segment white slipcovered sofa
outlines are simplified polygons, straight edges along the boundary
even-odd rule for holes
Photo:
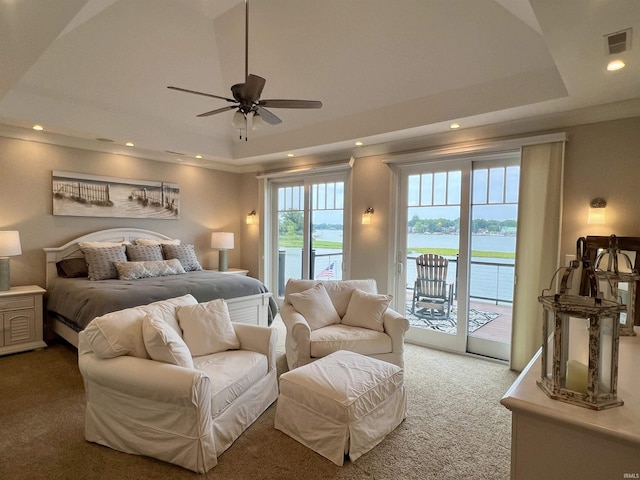
[[[397,312],[388,307],[391,296],[377,294],[377,285],[374,279],[358,280],[326,281],[290,279],[286,284],[284,301],[280,313],[286,328],[285,350],[289,371],[340,350],[347,350],[389,362],[404,369],[404,336],[409,327],[409,321]]]
[[[202,473],[216,465],[218,456],[277,399],[278,393],[275,352],[277,332],[272,328],[230,322],[225,302],[220,300],[199,304],[190,294],[180,297],[111,313],[94,319],[79,336],[79,367],[83,377],[87,398],[85,436],[87,440],[127,453],[150,456]]]

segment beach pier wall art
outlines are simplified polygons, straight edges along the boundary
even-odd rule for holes
[[[180,189],[176,183],[126,179],[60,171],[52,171],[52,187],[53,215],[71,216],[164,219],[178,219],[180,214]]]

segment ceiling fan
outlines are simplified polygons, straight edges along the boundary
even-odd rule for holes
[[[168,86],[169,89],[224,100],[233,104],[199,114],[197,117],[205,117],[232,110],[236,110],[233,120],[234,127],[240,131],[240,139],[242,139],[242,129],[246,131],[248,118],[251,114],[254,129],[258,128],[263,123],[274,125],[281,124],[282,120],[266,108],[318,109],[322,107],[322,102],[313,100],[273,99],[259,99],[266,82],[264,78],[248,73],[248,46],[249,12],[248,0],[245,0],[245,82],[236,84],[231,87],[232,98],[196,91],[174,86]],[[247,134],[244,139],[247,140]]]

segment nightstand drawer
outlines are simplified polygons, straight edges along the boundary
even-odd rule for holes
[[[34,308],[35,304],[35,300],[34,296],[25,296],[23,297],[19,297],[0,299],[0,311],[28,308]]]

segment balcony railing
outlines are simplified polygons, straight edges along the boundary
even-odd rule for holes
[[[492,262],[477,260],[472,260],[470,273],[471,285],[470,299],[489,301],[496,304],[513,304],[513,289],[515,270],[515,264],[511,262]],[[454,297],[458,297],[458,256],[449,258],[448,281],[454,282]],[[416,275],[415,266],[416,256],[407,256],[408,271],[407,280],[407,290],[413,294]]]

